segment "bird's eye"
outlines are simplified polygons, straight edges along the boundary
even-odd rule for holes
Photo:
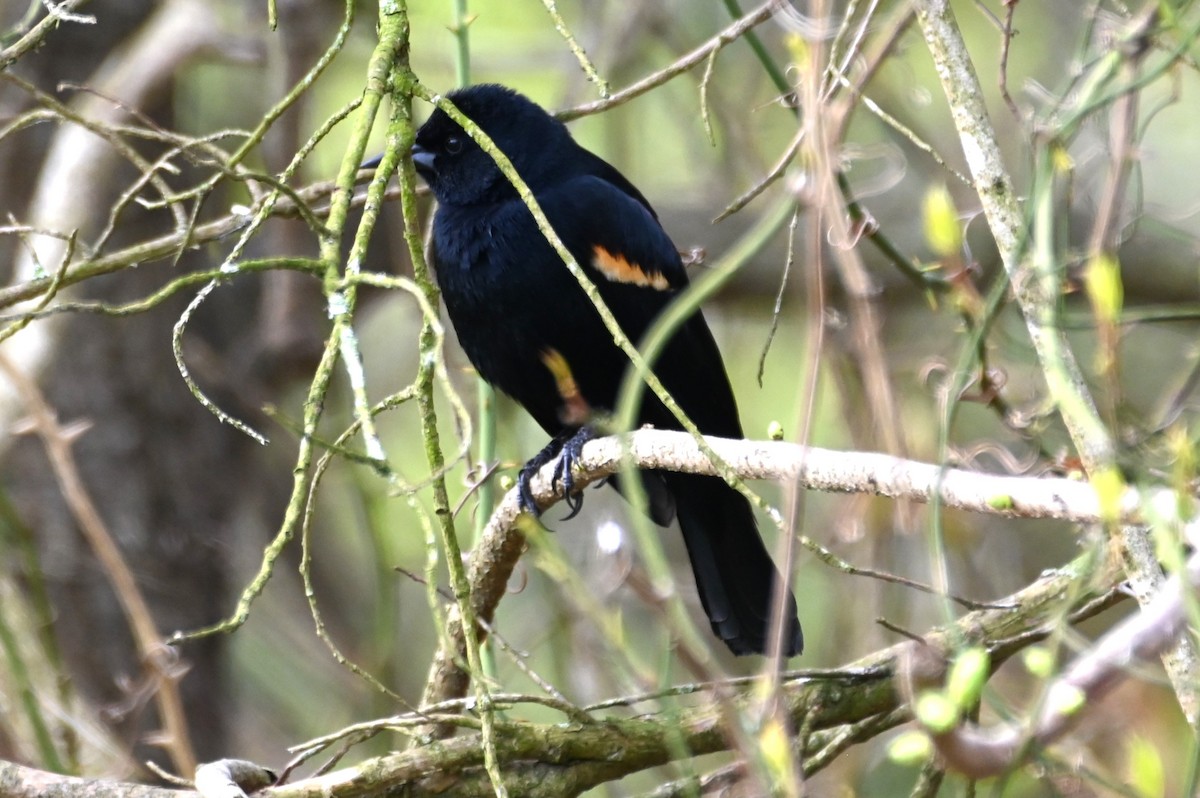
[[[461,137],[457,136],[450,136],[445,143],[445,150],[447,154],[456,155],[462,151],[463,147],[463,141]]]

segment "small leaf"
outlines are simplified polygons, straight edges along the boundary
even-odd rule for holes
[[[1119,522],[1121,515],[1121,507],[1126,488],[1126,484],[1120,472],[1115,466],[1110,465],[1100,469],[1089,476],[1089,481],[1097,494],[1101,520],[1108,525],[1114,525]]]
[[[1180,501],[1179,513],[1181,517],[1191,516],[1190,501],[1191,496],[1190,485],[1196,476],[1198,468],[1198,457],[1189,432],[1185,424],[1177,422],[1168,429],[1166,437],[1167,447],[1173,464],[1172,473],[1172,481]]]
[[[1063,147],[1059,145],[1055,145],[1051,149],[1052,164],[1056,173],[1063,174],[1071,172],[1074,168],[1075,164],[1068,151]]]
[[[1123,304],[1123,287],[1119,262],[1111,253],[1100,253],[1089,260],[1084,272],[1085,289],[1098,323],[1111,325],[1119,320]]]
[[[951,701],[946,694],[940,691],[928,691],[919,695],[914,705],[914,713],[916,717],[926,728],[937,734],[948,732],[959,723],[959,714],[958,705]]]
[[[780,723],[773,720],[766,723],[759,735],[759,743],[764,762],[778,784],[785,784],[791,780],[792,770],[792,754],[790,740],[786,731]]]
[[[1086,702],[1086,695],[1080,688],[1064,683],[1059,683],[1052,687],[1047,698],[1048,705],[1054,711],[1061,714],[1070,716],[1075,714],[1083,708]]]
[[[987,501],[988,505],[994,509],[1003,511],[1012,510],[1015,504],[1013,497],[1010,495],[999,495],[991,497]]]
[[[967,710],[978,702],[980,695],[990,673],[990,656],[984,648],[973,647],[963,650],[953,663],[948,678],[946,692],[948,698],[961,710]]]
[[[929,189],[925,196],[923,206],[924,229],[927,243],[932,251],[943,259],[959,256],[962,245],[962,232],[954,202],[945,186]]]
[[[1165,780],[1164,767],[1160,753],[1151,743],[1141,736],[1135,735],[1128,741],[1127,752],[1127,778],[1137,795],[1143,798],[1163,798],[1165,794]]]
[[[793,32],[788,34],[784,37],[784,43],[788,51],[790,61],[793,65],[803,68],[807,66],[810,59],[810,49],[806,40],[802,35]]]
[[[1025,667],[1032,675],[1045,679],[1052,675],[1055,664],[1055,658],[1050,650],[1043,646],[1032,646],[1023,652],[1022,657]]]
[[[1178,26],[1178,18],[1174,4],[1165,0],[1161,0],[1158,4],[1159,22],[1160,30],[1166,32]]]
[[[921,731],[913,729],[901,733],[890,742],[887,749],[887,755],[894,762],[901,765],[913,766],[920,765],[929,759],[933,752],[932,742],[928,735]]]

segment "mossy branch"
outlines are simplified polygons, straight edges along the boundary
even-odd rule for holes
[[[595,786],[681,758],[728,750],[730,745],[723,721],[725,701],[739,711],[748,711],[758,702],[758,681],[695,686],[696,705],[662,713],[640,709],[636,717],[598,716],[593,723],[537,723],[496,720],[493,731],[497,759],[513,792],[528,796],[576,795]],[[807,730],[813,752],[802,763],[807,776],[832,762],[825,750],[845,747],[839,740],[860,739],[879,733],[907,718],[894,678],[907,654],[917,644],[907,641],[868,656],[838,670],[788,673],[782,688],[784,710],[796,727]],[[486,771],[483,734],[473,733],[369,760],[356,766],[272,789],[272,798],[332,798],[381,794],[429,795],[494,796],[494,786]],[[1000,602],[1002,608],[973,611],[954,624],[927,632],[919,645],[926,651],[945,655],[960,639],[988,648],[994,662],[1000,662],[1047,635],[1064,612],[1063,597],[1077,592],[1075,603],[1067,609],[1070,620],[1076,623],[1122,600],[1112,573],[1103,581],[1070,566],[1047,573],[1027,587]],[[12,786],[15,795],[35,794],[30,786],[64,778],[0,763],[0,780]],[[97,794],[141,798],[169,798],[177,792],[92,781]]]

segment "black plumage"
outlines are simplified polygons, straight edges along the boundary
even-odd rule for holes
[[[585,407],[611,411],[628,363],[580,286],[537,228],[532,215],[492,160],[440,109],[419,130],[413,152],[414,164],[439,201],[433,224],[432,260],[448,312],[464,351],[482,377],[518,401],[557,442],[546,451],[552,455],[582,424],[546,359],[553,353],[566,365]],[[455,105],[491,137],[527,183],[559,237],[595,285],[627,336],[637,343],[660,312],[688,282],[680,256],[645,197],[612,166],[574,142],[565,126],[524,96],[498,85],[477,85],[448,95]],[[779,576],[758,533],[749,501],[718,478],[663,472],[641,472],[649,493],[651,517],[662,526],[679,519],[701,599],[714,631],[735,654],[765,652],[773,588]],[[699,311],[673,335],[653,371],[704,434],[735,438],[743,436],[734,397],[715,342]],[[640,423],[671,430],[681,426],[649,391],[638,416]],[[784,654],[798,654],[804,646],[793,597],[787,596]]]

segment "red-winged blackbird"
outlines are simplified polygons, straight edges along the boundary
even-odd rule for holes
[[[533,217],[491,158],[443,112],[437,109],[417,133],[412,159],[438,201],[433,227],[432,260],[449,315],[464,351],[481,376],[520,403],[554,439],[532,464],[576,455],[587,430],[579,409],[612,410],[628,362],[580,286],[537,228]],[[522,95],[498,85],[476,85],[449,94],[454,104],[492,138],[528,185],[559,237],[595,285],[627,336],[637,343],[657,316],[688,282],[680,256],[645,197],[611,165],[575,143],[564,125]],[[662,526],[679,519],[701,600],[715,632],[735,654],[765,653],[777,572],[758,533],[749,501],[719,478],[643,470],[651,518]],[[743,438],[733,393],[716,344],[699,311],[676,332],[653,369],[666,388],[705,435]],[[638,422],[667,430],[681,425],[656,397],[647,391]],[[784,654],[799,654],[804,644],[793,597],[785,603]],[[523,471],[523,503],[536,512],[528,493],[529,467]],[[569,461],[564,473],[569,488]]]

